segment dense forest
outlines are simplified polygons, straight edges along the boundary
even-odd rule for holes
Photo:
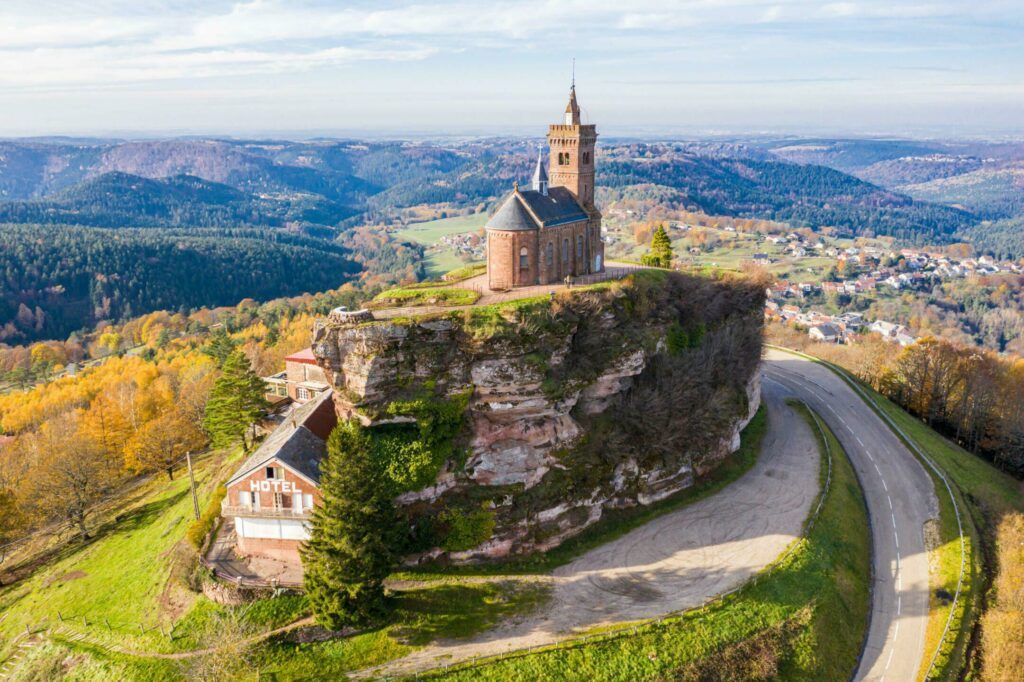
[[[189,226],[210,227],[229,227],[241,225],[282,226],[291,223],[331,226],[356,213],[355,209],[338,204],[320,195],[306,194],[273,199],[252,195],[224,184],[208,181],[194,176],[182,175],[156,180],[119,172],[110,172],[72,187],[46,199],[0,202],[0,223],[71,224],[101,227]]]
[[[12,343],[41,338],[62,338],[78,328],[89,327],[102,320],[117,320],[155,309],[179,310],[208,305],[228,305],[246,298],[266,299],[336,288],[359,270],[346,248],[338,244],[269,229],[107,229],[61,226],[7,226],[0,226],[0,321],[0,340]]]
[[[856,235],[867,234],[893,236],[910,243],[947,242],[955,231],[973,223],[974,218],[964,211],[915,201],[908,196],[889,191],[827,167],[760,160],[701,157],[660,145],[636,145],[626,153],[616,153],[600,167],[598,182],[607,187],[620,188],[643,184],[675,188],[683,195],[686,209],[695,208],[710,214],[768,219],[812,227],[835,226]]]

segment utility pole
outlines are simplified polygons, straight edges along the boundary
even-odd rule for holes
[[[190,486],[194,509],[194,516],[197,521],[200,517],[200,512],[196,489],[190,452],[186,452],[187,465],[190,482]]]

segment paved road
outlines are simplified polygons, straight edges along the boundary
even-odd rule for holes
[[[929,569],[924,536],[924,523],[938,515],[938,504],[932,482],[923,468],[897,437],[842,379],[823,366],[790,354],[769,350],[765,362],[765,386],[782,386],[812,407],[829,425],[850,457],[863,485],[872,522],[875,577],[871,624],[866,649],[855,679],[906,682],[915,681],[922,658],[928,613]]]
[[[438,665],[558,641],[586,628],[649,618],[692,607],[742,584],[781,554],[799,534],[819,490],[820,455],[810,426],[784,402],[786,391],[777,385],[767,385],[763,391],[770,425],[757,463],[748,473],[716,494],[658,519],[585,554],[554,572],[551,601],[540,612],[506,624],[468,640],[440,642],[385,666],[361,672],[366,677],[411,673]]]

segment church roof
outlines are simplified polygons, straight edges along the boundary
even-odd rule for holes
[[[500,207],[492,216],[485,226],[489,229],[512,231],[537,229],[586,220],[590,217],[580,206],[571,192],[563,187],[549,187],[547,194],[532,190],[515,190],[501,203]]]
[[[547,227],[586,220],[589,218],[588,214],[581,208],[574,195],[565,187],[549,187],[547,195],[534,191],[520,191],[521,195],[532,211],[540,220],[543,227]]]
[[[491,217],[486,224],[486,228],[491,229],[510,231],[528,230],[537,229],[537,225],[519,198],[519,192],[513,192],[503,202],[500,207]]]

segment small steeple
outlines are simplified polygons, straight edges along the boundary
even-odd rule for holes
[[[570,91],[569,101],[565,111],[565,125],[580,125],[581,121],[580,116],[580,110],[576,100],[575,85],[573,80]]]
[[[542,152],[539,148],[535,171],[533,175],[532,184],[532,189],[538,192],[544,196],[548,196],[548,188],[549,182],[547,173],[542,160]]]

